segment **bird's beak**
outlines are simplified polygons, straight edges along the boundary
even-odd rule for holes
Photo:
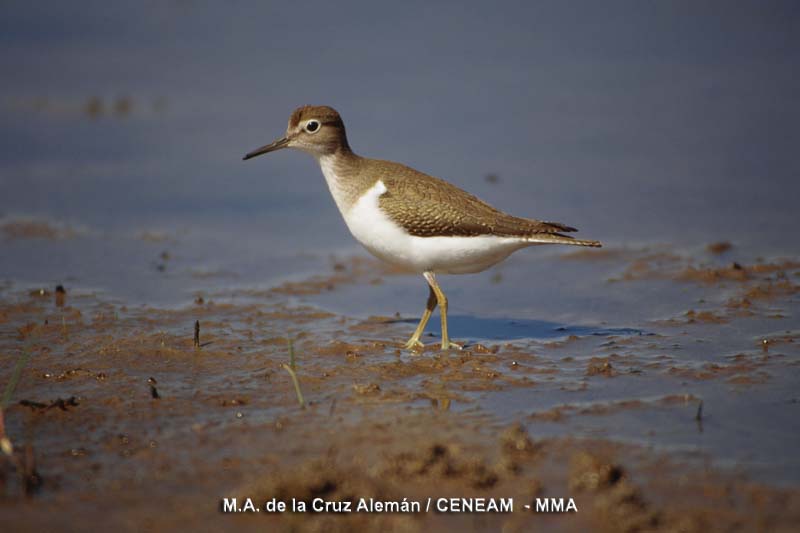
[[[252,151],[246,154],[243,158],[243,160],[247,160],[257,156],[281,149],[287,147],[290,141],[287,137],[284,137],[275,141],[270,144],[263,146]]]

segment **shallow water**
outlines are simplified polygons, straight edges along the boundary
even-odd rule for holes
[[[354,323],[373,315],[400,317],[365,338],[393,344],[409,334],[428,294],[422,277],[373,274],[314,293],[263,294],[279,284],[332,274],[337,263],[362,253],[349,235],[311,158],[286,151],[243,163],[242,154],[282,134],[290,110],[304,103],[331,104],[343,114],[352,147],[362,155],[398,160],[451,181],[512,213],[566,222],[581,229],[580,236],[604,241],[612,255],[570,260],[568,249],[540,248],[522,251],[486,273],[440,279],[450,299],[451,333],[458,341],[500,346],[501,360],[486,364],[512,376],[514,356],[532,384],[462,392],[453,409],[477,411],[502,421],[523,420],[532,436],[601,436],[737,468],[764,482],[797,485],[800,479],[797,456],[798,294],[790,291],[757,301],[753,317],[732,314],[721,323],[686,321],[689,309],[720,314],[744,289],[737,282],[696,283],[665,274],[623,279],[633,261],[650,253],[674,254],[690,264],[716,268],[800,259],[798,158],[797,7],[777,3],[770,12],[757,5],[684,13],[676,6],[631,6],[622,13],[586,6],[579,11],[561,4],[488,9],[478,5],[458,10],[426,4],[424,18],[404,6],[362,5],[359,16],[326,2],[303,6],[155,4],[146,9],[85,3],[82,13],[53,2],[7,7],[0,23],[0,69],[6,74],[0,90],[0,224],[35,218],[53,231],[43,237],[0,233],[0,296],[7,302],[25,299],[28,289],[64,284],[70,293],[118,307],[186,308],[198,295],[219,304],[287,302],[333,313],[337,317],[313,323],[314,343],[364,342],[364,335],[340,332],[339,319]],[[252,374],[217,365],[206,387],[236,387],[256,395]],[[610,357],[614,376],[587,375],[591,357]],[[426,391],[423,377],[395,380],[410,391]],[[732,250],[716,256],[704,247],[720,240],[733,242]],[[760,341],[788,333],[792,340],[764,350]],[[376,365],[397,360],[392,349],[370,355]],[[440,328],[434,315],[426,342],[435,343]],[[263,421],[289,406],[261,407]],[[752,365],[729,371],[737,355]],[[797,267],[780,270],[796,285]],[[699,400],[704,401],[702,422],[695,420]],[[289,321],[293,334],[307,326]],[[722,366],[698,378],[707,365]],[[613,402],[640,401],[633,407]]]

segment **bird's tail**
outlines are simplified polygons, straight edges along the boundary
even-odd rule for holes
[[[560,244],[593,247],[602,247],[602,243],[600,241],[590,240],[584,240],[573,238],[573,237],[556,233],[542,233],[533,235],[524,238],[525,241],[532,244]]]

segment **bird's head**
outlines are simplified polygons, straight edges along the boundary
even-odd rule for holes
[[[295,110],[290,117],[285,135],[271,143],[251,151],[244,156],[244,160],[284,148],[294,148],[302,150],[318,158],[322,156],[333,154],[341,150],[349,151],[343,122],[337,111],[330,107],[324,106],[304,106]]]

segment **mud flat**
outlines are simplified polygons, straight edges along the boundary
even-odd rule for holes
[[[81,529],[88,523],[121,530],[236,527],[255,530],[273,526],[324,531],[370,527],[406,531],[451,529],[524,531],[529,529],[633,531],[792,530],[800,521],[795,430],[788,425],[796,416],[799,330],[785,327],[796,313],[800,263],[790,260],[737,263],[713,259],[728,250],[715,247],[699,260],[665,250],[613,250],[599,254],[567,254],[552,259],[563,264],[605,264],[612,289],[656,284],[693,306],[670,316],[622,325],[563,326],[474,318],[476,328],[463,351],[440,353],[432,336],[424,353],[413,354],[400,350],[414,317],[392,316],[353,317],[313,304],[320,295],[345,296],[360,285],[385,286],[402,279],[361,257],[336,261],[328,273],[263,289],[241,289],[207,293],[173,309],[113,302],[88,290],[3,286],[0,308],[0,373],[7,382],[19,360],[27,361],[4,414],[5,432],[15,449],[0,459],[0,517],[16,531]],[[362,499],[374,508],[375,502],[420,502],[420,512],[312,512],[319,502],[356,507]],[[513,500],[513,512],[442,512],[436,508],[476,499]],[[578,512],[536,512],[537,502],[553,499],[573,504]],[[268,513],[266,502],[305,502],[307,512]],[[223,513],[224,498],[236,498],[240,508],[249,497],[259,512]],[[529,331],[499,341],[507,327]]]

